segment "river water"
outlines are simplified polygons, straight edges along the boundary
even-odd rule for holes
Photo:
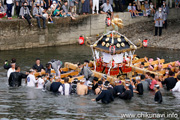
[[[32,88],[27,88],[23,81],[23,86],[18,88],[9,88],[7,84],[6,71],[2,68],[4,60],[9,60],[13,57],[17,59],[18,66],[19,64],[23,73],[26,71],[34,64],[36,58],[40,58],[43,64],[47,62],[51,59],[59,59],[64,62],[66,61],[76,63],[85,59],[92,59],[91,48],[84,46],[71,45],[67,46],[53,47],[42,48],[26,49],[22,50],[6,51],[0,51],[0,115],[0,119],[50,119],[56,120],[63,119],[123,119],[123,114],[130,115],[128,114],[137,115],[135,119],[144,119],[148,117],[152,117],[154,119],[159,116],[154,117],[153,114],[157,113],[161,114],[162,119],[168,118],[169,119],[173,119],[179,117],[180,107],[180,93],[172,93],[162,89],[161,91],[163,96],[163,104],[155,104],[153,100],[154,98],[154,93],[152,92],[145,93],[143,96],[134,95],[131,101],[127,101],[116,99],[113,103],[106,105],[100,103],[92,102],[91,99],[97,97],[88,95],[86,96],[62,96],[53,94],[49,92],[42,92],[41,90]],[[162,58],[166,60],[166,62],[178,60],[180,59],[180,51],[165,50],[161,49],[144,48],[136,51],[136,53],[141,57],[147,56],[148,58],[152,58],[156,59],[156,57]],[[125,117],[130,119],[128,116]],[[134,116],[131,117],[135,118]]]

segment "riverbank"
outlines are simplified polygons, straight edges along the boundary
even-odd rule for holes
[[[34,25],[33,27],[29,27],[26,21],[21,19],[5,20],[0,20],[0,27],[1,25],[0,32],[0,50],[9,50],[27,48],[33,48],[51,46],[56,46],[72,44],[76,44],[78,41],[79,36],[82,35],[86,37],[93,36],[97,35],[97,34],[101,35],[104,31],[105,25],[104,21],[106,17],[106,15],[102,14],[98,15],[84,15],[80,16],[75,20],[71,20],[71,18],[54,18],[54,24],[47,24],[47,29],[39,29],[37,26],[36,21],[35,19],[31,20]],[[143,17],[137,17],[132,19],[129,12],[126,12],[122,13],[115,13],[115,15],[119,15],[119,17],[123,20],[124,24],[124,28],[120,30],[120,33],[125,34],[130,40],[135,41],[139,38],[142,40],[146,37],[151,38],[150,34],[145,35],[147,34],[145,33],[151,33],[153,37],[153,34],[150,32],[153,32],[154,27],[153,26],[153,18]],[[170,9],[169,17],[168,20],[173,21],[173,20],[178,21],[176,20],[180,19],[179,9]],[[154,43],[157,42],[154,46],[159,47],[168,47],[172,48],[173,47],[165,44],[164,42],[164,45],[158,44],[163,42],[158,42],[154,36],[149,43],[150,46],[153,46],[153,42]],[[172,32],[168,30],[168,37],[174,36]],[[162,37],[163,38],[164,34]]]

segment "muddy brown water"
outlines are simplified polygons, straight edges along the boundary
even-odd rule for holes
[[[147,119],[148,116],[154,119],[158,119],[158,116],[153,117],[152,114],[160,113],[163,116],[159,116],[162,119],[174,119],[179,117],[180,107],[180,93],[172,93],[162,89],[161,91],[163,96],[163,104],[155,104],[153,100],[154,96],[153,92],[144,93],[143,97],[135,94],[131,101],[126,101],[119,99],[115,99],[115,101],[107,105],[102,104],[100,103],[92,102],[91,99],[96,97],[95,95],[79,96],[74,95],[72,96],[62,96],[53,94],[49,92],[44,92],[38,89],[31,88],[27,88],[23,82],[22,87],[16,88],[9,88],[7,84],[6,72],[8,72],[2,68],[4,60],[9,60],[13,57],[17,58],[17,62],[21,67],[22,72],[27,71],[34,63],[36,58],[40,58],[43,64],[47,62],[51,59],[59,59],[66,63],[66,61],[76,63],[85,59],[92,59],[92,55],[90,47],[75,45],[71,45],[67,46],[28,49],[8,51],[0,51],[0,109],[0,119],[35,119],[50,119],[54,120],[65,119],[115,119]],[[136,53],[141,57],[147,56],[147,57],[156,59],[156,57],[163,58],[167,62],[178,60],[180,59],[180,51],[176,50],[176,51],[164,49],[158,49],[146,48],[137,50]],[[123,117],[124,114],[128,114],[137,115],[136,117]]]

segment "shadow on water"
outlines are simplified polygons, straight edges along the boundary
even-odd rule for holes
[[[20,65],[23,72],[26,71],[33,65],[36,58],[41,58],[43,65],[51,59],[59,59],[65,62],[67,61],[75,63],[79,62],[83,62],[84,59],[92,59],[92,54],[90,48],[85,46],[70,45],[66,46],[41,48],[28,49],[9,51],[0,51],[0,82],[1,80],[0,89],[0,118],[9,119],[46,119],[102,119],[118,119],[122,118],[121,114],[125,114],[129,113],[133,114],[148,113],[162,113],[160,114],[169,113],[179,113],[180,109],[180,93],[172,93],[165,90],[161,90],[163,97],[163,104],[155,104],[153,100],[154,98],[154,93],[150,92],[146,93],[142,96],[135,95],[131,101],[124,101],[117,98],[112,104],[104,105],[100,103],[92,102],[91,99],[97,96],[75,96],[77,95],[69,96],[62,96],[48,92],[44,92],[38,89],[31,88],[27,88],[23,82],[23,87],[15,88],[9,88],[7,85],[6,71],[2,67],[4,60],[14,57],[17,59],[17,63]],[[136,53],[141,57],[147,56],[147,57],[156,59],[156,57],[163,58],[168,62],[172,61],[179,60],[179,55],[180,51],[176,51],[159,49],[146,48],[137,50]]]

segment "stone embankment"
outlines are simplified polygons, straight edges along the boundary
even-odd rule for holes
[[[38,29],[35,18],[32,21],[34,27],[29,27],[26,21],[21,19],[5,20],[6,19],[0,20],[0,50],[7,50],[27,48],[32,48],[50,46],[57,46],[77,43],[80,35],[84,35],[85,37],[94,36],[98,34],[102,34],[104,32],[106,15],[101,14],[99,15],[91,15],[83,16],[85,15],[79,16],[76,20],[72,20],[69,18],[54,18],[54,24],[47,24],[47,29]],[[119,17],[123,20],[124,24],[124,28],[118,31],[126,36],[135,43],[138,38],[142,40],[146,38],[149,40],[149,45],[151,46],[167,48],[178,48],[180,43],[178,42],[179,36],[178,20],[180,19],[179,9],[171,9],[169,15],[168,19],[171,23],[167,30],[163,30],[163,36],[159,38],[160,37],[154,37],[153,34],[154,29],[153,25],[153,18],[143,17],[137,17],[132,19],[130,16],[130,13],[126,12],[122,13],[115,13],[115,15],[119,15]]]

